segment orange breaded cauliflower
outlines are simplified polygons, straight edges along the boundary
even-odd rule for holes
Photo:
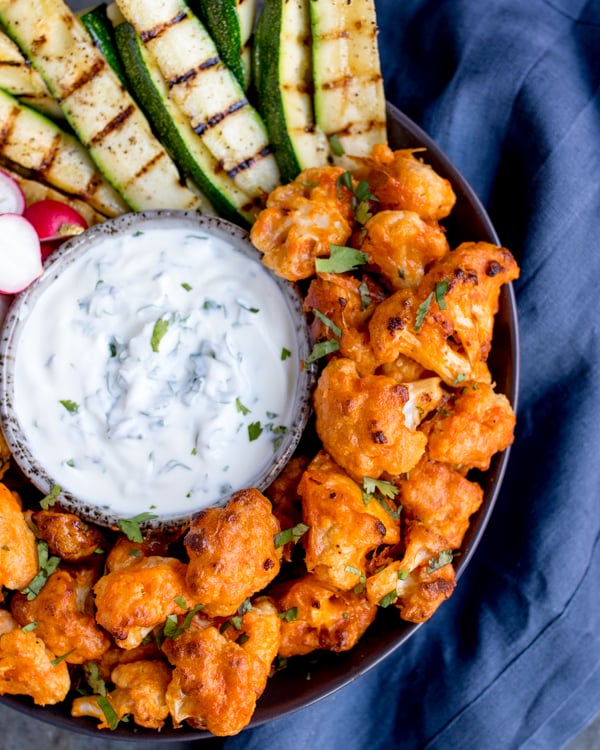
[[[166,699],[175,728],[186,721],[196,728],[206,729],[218,736],[226,736],[238,733],[248,724],[254,712],[256,701],[265,689],[268,672],[262,659],[230,640],[211,624],[201,629],[190,629],[175,639],[166,639],[162,647],[174,668],[172,679],[167,690]]]
[[[375,618],[377,610],[377,606],[353,591],[342,592],[311,575],[306,576],[283,584],[277,591],[279,607],[283,615],[290,612],[290,616],[282,616],[280,656],[284,658],[306,654],[318,649],[324,649],[336,652],[347,651],[354,646]]]
[[[354,362],[348,359],[336,359],[329,362],[320,376],[314,395],[317,432],[325,450],[353,478],[361,484],[365,476],[378,478],[385,472],[394,475],[408,471],[414,467],[425,450],[426,438],[422,433],[407,427],[403,410],[409,398],[408,389],[391,378],[381,375],[368,375],[360,377]]]
[[[312,280],[304,301],[304,307],[307,312],[314,312],[314,318],[310,330],[313,340],[331,339],[334,335],[330,326],[323,323],[318,314],[322,314],[340,329],[341,335],[337,336],[340,354],[355,361],[360,374],[368,374],[373,372],[379,364],[370,347],[367,323],[376,306],[386,295],[382,287],[369,277],[356,278],[350,275],[323,273]]]
[[[37,536],[47,542],[51,554],[56,555],[67,562],[75,562],[86,558],[105,548],[107,543],[105,536],[99,528],[84,521],[76,515],[60,511],[43,509],[32,513],[32,520],[37,530]]]
[[[425,457],[410,472],[394,479],[399,491],[396,500],[401,504],[403,517],[416,520],[435,531],[447,540],[449,549],[459,549],[469,524],[470,516],[477,511],[483,501],[483,491],[480,485],[467,479],[452,467]]]
[[[43,640],[36,635],[34,630],[25,631],[19,628],[15,620],[13,628],[10,618],[4,615],[0,632],[0,695],[29,695],[37,705],[51,705],[59,703],[65,699],[71,687],[71,681],[67,664],[48,649]]]
[[[274,601],[266,596],[261,596],[253,600],[250,607],[246,607],[243,616],[234,626],[223,630],[224,634],[228,639],[236,641],[246,652],[252,654],[261,660],[265,668],[265,679],[269,675],[273,662],[279,651],[281,636],[281,620],[278,609]]]
[[[264,254],[263,263],[280,276],[292,281],[308,278],[315,273],[315,258],[330,256],[330,245],[344,245],[351,235],[353,218],[352,193],[348,188],[338,184],[338,180],[345,170],[339,167],[326,166],[305,169],[291,184],[278,187],[270,193],[265,208],[259,214],[250,231],[250,238],[255,247]]]
[[[434,460],[451,464],[464,473],[472,468],[487,470],[494,454],[505,449],[513,442],[516,419],[510,403],[504,394],[496,393],[490,385],[483,383],[472,383],[463,386],[459,392],[445,402],[443,411],[439,411],[423,425],[423,430],[428,438],[428,455]]]
[[[224,508],[212,507],[193,517],[184,542],[190,558],[186,578],[187,584],[196,601],[204,605],[203,611],[210,617],[232,615],[247,598],[265,587],[280,571],[281,550],[275,548],[274,537],[280,530],[279,522],[273,513],[269,500],[256,489],[246,489],[233,494]]]
[[[133,541],[123,535],[119,535],[115,543],[110,549],[106,559],[106,569],[110,572],[129,566],[144,557],[170,557],[170,545],[184,534],[184,529],[175,529],[170,531],[156,532],[152,531],[144,535],[141,542]]]
[[[365,505],[362,489],[322,450],[311,463],[303,475],[298,488],[302,501],[304,523],[310,527],[302,540],[306,551],[305,559],[306,569],[318,579],[341,590],[349,590],[358,584],[367,567],[367,555],[382,544],[393,545],[399,541],[399,523],[390,514],[396,507],[385,509],[374,499]]]
[[[94,587],[97,622],[110,633],[121,648],[130,649],[138,646],[152,629],[163,622],[168,615],[184,613],[195,604],[186,586],[186,565],[178,559],[155,556],[150,556],[136,561],[132,565],[115,570],[101,577]],[[185,607],[180,606],[179,602],[185,602]]]
[[[455,587],[455,575],[448,540],[424,524],[416,521],[410,521],[406,524],[405,539],[406,548],[402,559],[392,560],[385,568],[367,578],[366,585],[367,598],[373,604],[388,606],[393,603],[398,608],[403,619],[412,622],[422,622],[430,618],[442,602],[449,598]]]
[[[378,198],[380,210],[407,210],[416,212],[425,221],[438,221],[448,216],[455,205],[456,197],[449,180],[442,177],[429,165],[414,155],[422,149],[402,149],[394,151],[386,144],[378,144],[373,148],[369,158],[356,159],[358,166],[353,172],[357,179],[368,180],[371,192]]]
[[[36,541],[34,534],[27,524],[23,513],[20,499],[17,494],[9,490],[5,485],[0,483],[0,585],[12,590],[25,588],[38,572],[38,557]]]
[[[153,729],[161,729],[170,713],[166,701],[166,692],[171,679],[171,670],[165,662],[153,660],[143,660],[119,665],[112,671],[110,680],[116,688],[107,692],[106,698],[116,714],[116,718],[119,722],[126,716],[130,715],[138,726]],[[73,701],[71,715],[76,717],[89,716],[99,719],[98,729],[110,729],[111,727],[104,712],[98,703],[98,695],[78,697]]]
[[[66,655],[64,660],[75,665],[100,658],[110,646],[110,638],[96,623],[92,607],[91,592],[96,576],[92,571],[85,569],[78,570],[61,568],[52,573],[39,593],[30,601],[22,594],[16,593],[11,600],[11,612],[21,627],[33,622],[37,622],[36,633],[55,654]]]
[[[296,456],[291,458],[277,478],[265,489],[264,494],[272,504],[272,510],[283,530],[291,528],[301,522],[302,516],[301,500],[297,492],[298,484],[304,471],[310,462],[309,458],[305,456]],[[282,561],[290,561],[292,557],[294,544],[291,540],[281,547]]]
[[[11,453],[9,448],[7,444],[1,431],[0,432],[0,480],[2,478],[10,466]]]
[[[399,354],[410,357],[436,373],[449,385],[455,385],[462,380],[475,380],[489,382],[491,378],[486,362],[491,346],[494,318],[497,311],[501,286],[518,277],[518,267],[509,250],[484,242],[464,243],[427,271],[418,289],[400,289],[377,307],[369,324],[371,346],[380,363],[394,361]]]
[[[419,286],[426,269],[431,262],[443,258],[450,249],[444,232],[438,224],[425,221],[414,211],[396,211],[386,210],[377,213],[365,223],[366,234],[360,247],[361,251],[367,254],[370,263],[375,265],[380,272],[394,289]]]

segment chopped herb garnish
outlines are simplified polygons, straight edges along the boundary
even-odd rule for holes
[[[99,547],[94,550],[94,554],[104,554],[105,550]]]
[[[260,309],[255,307],[248,307],[238,300],[238,305],[243,309],[247,311],[255,314],[260,312]]]
[[[117,713],[106,696],[98,696],[97,701],[98,705],[104,715],[107,724],[111,730],[115,730],[120,722]]]
[[[76,649],[74,648],[68,652],[62,655],[56,657],[51,661],[51,665],[53,666],[57,666],[63,661],[69,657]]]
[[[350,565],[345,565],[345,571],[353,574],[359,577],[359,582],[354,586],[352,590],[355,595],[359,595],[364,592],[366,582],[366,578],[365,574],[355,567]]]
[[[274,536],[274,544],[276,548],[282,547],[289,542],[297,543],[302,536],[308,531],[310,527],[302,523],[299,523],[294,526],[280,532]]]
[[[40,505],[42,509],[46,510],[57,502],[59,496],[61,492],[61,487],[57,485],[54,485],[51,490],[50,493],[40,500]]]
[[[185,282],[184,281],[181,285],[183,289],[187,291],[191,291],[192,290],[192,286],[189,284]]]
[[[37,621],[32,621],[27,624],[21,628],[22,632],[26,633],[35,630],[38,626],[38,625]]]
[[[50,576],[56,569],[60,562],[60,558],[56,556],[48,556],[48,544],[44,541],[38,539],[37,543],[38,563],[39,569],[36,575],[24,589],[20,592],[27,596],[27,600],[30,601],[36,597],[42,589]]]
[[[251,410],[244,405],[238,397],[235,402],[236,408],[237,411],[244,415],[245,415],[249,414]]]
[[[71,468],[75,467],[75,462],[72,458],[65,461],[65,465]]]
[[[378,603],[382,608],[386,608],[392,604],[396,600],[398,596],[397,591],[394,589],[380,599]]]
[[[435,298],[439,308],[442,310],[446,310],[446,305],[445,296],[448,290],[449,284],[449,279],[445,279],[439,282],[436,282],[435,291]]]
[[[251,602],[249,598],[246,598],[238,608],[238,613],[242,616],[251,611],[253,607]]]
[[[334,133],[329,138],[329,144],[333,155],[340,157],[344,155],[345,151],[343,146],[338,135]]]
[[[86,681],[94,694],[101,696],[105,696],[107,691],[106,689],[106,685],[100,674],[99,666],[94,662],[87,662],[83,668]]]
[[[397,573],[398,579],[401,580],[405,580],[409,577],[410,573],[410,571],[405,569],[399,569]]]
[[[141,552],[139,549],[133,548],[128,551],[128,555],[133,557],[137,557],[141,556]]]
[[[242,627],[242,619],[239,615],[235,615],[230,618],[230,621],[234,628],[239,631]]]
[[[453,385],[457,386],[458,385],[466,379],[466,377],[467,377],[465,373],[459,373],[455,379],[453,383]]]
[[[284,361],[290,357],[291,357],[292,352],[288,349],[286,347],[282,347],[281,353],[280,357],[281,361]]]
[[[128,519],[119,519],[118,524],[121,530],[127,537],[131,541],[140,543],[143,542],[143,537],[140,528],[140,524],[146,521],[151,520],[157,517],[156,514],[148,512],[144,512],[136,516]]]
[[[109,344],[109,349],[110,357],[112,358],[116,357],[118,352],[117,345],[113,340]]]
[[[313,310],[314,315],[328,328],[332,331],[337,338],[341,337],[342,333],[341,329],[328,317],[319,310],[315,308]]]
[[[315,261],[315,267],[318,272],[329,273],[342,273],[353,270],[367,262],[368,258],[367,254],[354,248],[332,244],[330,247],[330,256],[327,258],[317,258]]]
[[[242,645],[250,640],[250,636],[246,633],[242,633],[238,638],[236,642],[238,645],[242,646]]]
[[[252,423],[248,425],[248,433],[249,441],[251,442],[259,438],[263,431],[263,427],[259,421]]]
[[[193,447],[191,450],[191,455],[197,455],[198,451],[196,447]]]
[[[328,340],[315,343],[311,352],[305,360],[305,364],[308,365],[340,349],[340,343],[335,339],[328,339]]]
[[[278,612],[278,617],[287,622],[292,622],[297,620],[298,611],[298,607],[293,607],[279,613]]]
[[[397,494],[399,490],[394,483],[384,480],[376,479],[366,476],[363,479],[363,488],[367,493],[372,494],[378,491],[383,496],[393,499]]]
[[[361,304],[361,312],[367,309],[371,303],[372,299],[368,285],[366,281],[362,281],[358,288]]]
[[[451,550],[444,550],[439,553],[437,558],[434,557],[430,559],[426,572],[430,574],[443,567],[451,563],[454,556]]]
[[[10,551],[10,547],[9,546],[5,544],[6,545],[2,545],[1,549],[5,551]]]
[[[58,402],[68,411],[72,413],[77,413],[79,407],[78,403],[68,399],[63,399]]]
[[[162,318],[159,318],[155,323],[153,329],[150,342],[152,350],[155,352],[159,352],[159,346],[162,339],[167,332],[169,325],[169,321]]]
[[[418,306],[417,310],[415,323],[414,327],[414,331],[417,332],[421,329],[425,318],[429,310],[434,294],[432,291],[425,300]]]
[[[174,602],[182,609],[186,609],[187,607],[187,603],[184,597],[180,596],[178,596],[174,598]]]

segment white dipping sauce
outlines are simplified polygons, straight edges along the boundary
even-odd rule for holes
[[[32,453],[61,489],[120,518],[148,511],[159,516],[183,514],[206,507],[233,490],[249,486],[272,457],[293,420],[294,396],[300,367],[294,320],[277,284],[264,267],[219,238],[197,228],[152,228],[106,237],[69,265],[45,290],[29,313],[16,349],[14,406]]]

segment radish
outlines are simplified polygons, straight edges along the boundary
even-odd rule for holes
[[[24,211],[23,215],[34,227],[42,244],[42,259],[44,260],[63,242],[67,239],[83,232],[88,226],[86,221],[77,211],[67,204],[53,199],[43,199],[29,205]]]
[[[40,240],[34,228],[29,221],[19,214],[7,213],[0,215],[0,236],[2,240],[0,247],[0,294],[14,294],[20,292],[41,275],[43,270]]]
[[[0,169],[0,214],[10,213],[13,214],[22,214],[25,208],[26,202],[24,194],[19,184],[11,175]]]

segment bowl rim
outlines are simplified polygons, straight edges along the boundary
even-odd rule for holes
[[[283,670],[270,678],[250,723],[242,732],[284,717],[315,704],[354,682],[398,651],[415,632],[428,624],[404,623],[391,608],[379,612],[378,617],[351,651],[335,654],[318,651],[319,665],[333,674],[324,678],[317,666],[311,665],[311,680],[306,680],[306,657],[298,657],[291,670]],[[485,208],[464,176],[437,144],[422,128],[399,109],[387,102],[389,142],[393,148],[426,148],[422,157],[451,182],[460,199],[476,217],[475,237],[466,238],[501,244]],[[518,408],[520,359],[517,303],[513,283],[502,286],[495,328],[500,327],[500,342],[495,329],[492,351],[504,346],[507,358],[501,391],[507,395],[515,412]],[[484,502],[472,520],[455,567],[457,580],[464,574],[490,521],[508,465],[511,447],[493,457],[490,469],[485,473]],[[87,720],[70,718],[61,708],[47,707],[42,710],[25,697],[0,696],[0,700],[19,711],[59,727],[84,735],[98,737],[98,729]],[[190,728],[130,731],[120,726],[110,734],[110,740],[133,741],[178,742],[216,739],[210,732]],[[277,705],[270,705],[275,698]],[[303,691],[295,690],[300,685]]]
[[[257,267],[279,290],[282,303],[287,310],[295,332],[299,365],[294,384],[292,422],[271,460],[249,483],[262,491],[275,479],[294,453],[306,427],[311,411],[311,394],[317,371],[316,364],[303,365],[310,352],[310,332],[303,310],[303,301],[298,287],[272,273],[262,262],[262,254],[250,243],[248,231],[225,219],[188,210],[156,209],[124,214],[92,226],[62,244],[45,262],[43,274],[14,299],[0,328],[0,427],[15,462],[26,477],[43,494],[48,494],[56,484],[49,471],[37,459],[30,447],[15,405],[15,368],[20,337],[37,302],[60,276],[88,254],[96,252],[103,241],[142,229],[203,231],[227,243],[231,248]],[[108,528],[115,528],[118,520],[127,517],[79,498],[68,490],[61,487],[60,504],[65,510],[76,513],[86,520]],[[175,513],[162,513],[139,524],[142,530],[175,528],[182,525],[204,508],[204,503],[201,507]],[[224,504],[231,493],[225,493],[211,501],[212,505]]]

